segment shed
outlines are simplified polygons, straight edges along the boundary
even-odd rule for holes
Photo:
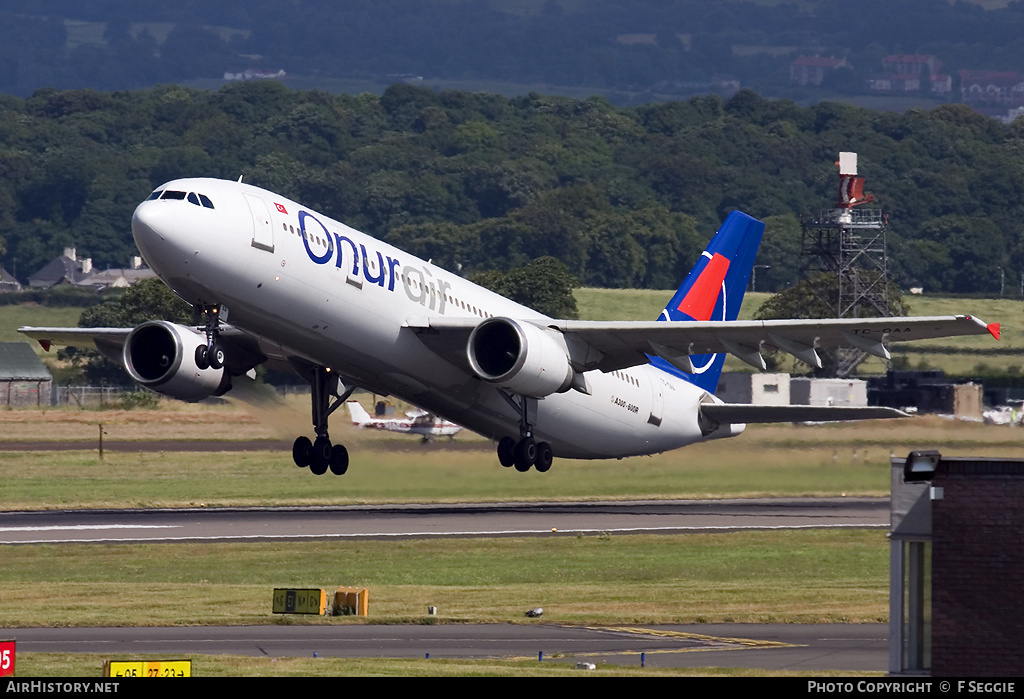
[[[25,342],[0,343],[0,404],[9,407],[41,407],[50,405],[52,384],[52,376],[34,352],[29,344]]]

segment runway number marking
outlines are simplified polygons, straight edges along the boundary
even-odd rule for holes
[[[0,677],[13,675],[15,667],[15,641],[6,641],[0,641]]]
[[[191,677],[191,660],[143,661],[122,661],[106,660],[104,667],[104,676],[111,677]]]

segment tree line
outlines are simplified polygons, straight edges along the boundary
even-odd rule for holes
[[[894,115],[826,102],[809,108],[743,91],[726,101],[716,95],[621,109],[598,97],[581,100],[532,94],[513,98],[395,84],[379,96],[291,90],[274,81],[249,81],[206,92],[168,84],[149,90],[115,92],[39,90],[26,98],[0,96],[0,230],[3,266],[23,280],[70,245],[101,268],[124,266],[136,252],[130,233],[131,211],[159,184],[179,176],[243,177],[461,274],[518,268],[539,257],[556,257],[584,286],[674,288],[729,210],[740,209],[768,223],[757,275],[758,291],[785,289],[802,277],[809,260],[801,255],[800,215],[831,207],[837,196],[838,173],[834,163],[840,151],[857,151],[867,188],[889,217],[890,268],[901,287],[922,286],[929,292],[992,294],[1015,289],[1024,272],[1024,121],[1005,126],[957,104]]]

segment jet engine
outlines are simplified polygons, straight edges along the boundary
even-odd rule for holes
[[[520,395],[539,397],[566,391],[572,386],[575,373],[570,363],[564,339],[556,332],[527,323],[505,318],[490,318],[480,323],[470,335],[467,346],[468,358],[474,372],[482,379]]]
[[[149,321],[138,326],[129,334],[124,344],[123,363],[131,378],[141,385],[164,395],[190,402],[196,402],[212,395],[222,395],[230,386],[230,378],[223,368],[215,369],[200,369],[195,362],[196,348],[206,345],[205,337],[186,327],[166,321]]]

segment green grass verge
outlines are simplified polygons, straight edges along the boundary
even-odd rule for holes
[[[883,531],[795,531],[676,535],[595,536],[276,543],[0,546],[4,565],[0,571],[0,626],[137,626],[296,623],[330,624],[365,623],[356,617],[281,617],[270,614],[272,588],[358,586],[370,589],[370,623],[537,623],[523,616],[531,607],[544,607],[543,623],[582,624],[643,624],[733,622],[882,622],[888,615],[888,545]],[[438,617],[426,617],[427,605],[438,607]]]

